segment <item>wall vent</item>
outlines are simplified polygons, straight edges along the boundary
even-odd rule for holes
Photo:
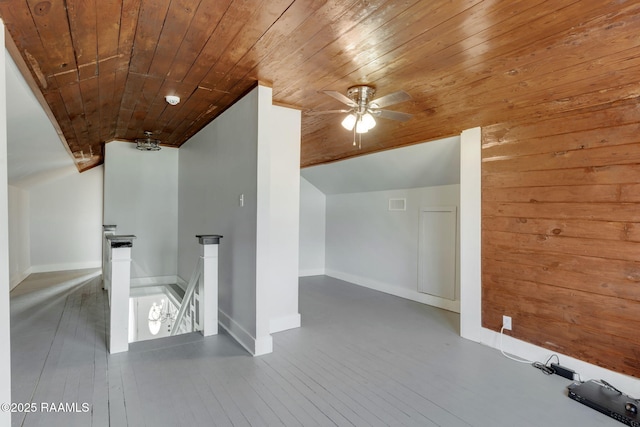
[[[389,199],[389,203],[388,210],[391,211],[406,211],[406,199],[404,198],[399,198],[395,199]]]

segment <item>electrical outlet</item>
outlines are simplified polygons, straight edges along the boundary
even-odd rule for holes
[[[512,320],[510,316],[503,315],[503,328],[506,330],[511,330],[512,328]]]

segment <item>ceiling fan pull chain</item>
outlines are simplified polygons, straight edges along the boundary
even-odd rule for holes
[[[358,124],[361,124],[362,120],[362,116],[359,112],[358,114],[358,117],[356,123],[356,124],[354,127],[354,132],[357,132]],[[358,149],[361,149],[361,147],[362,133],[358,133]],[[355,133],[354,134],[354,146],[355,144]]]
[[[353,131],[353,146],[356,146],[356,127],[354,124]]]

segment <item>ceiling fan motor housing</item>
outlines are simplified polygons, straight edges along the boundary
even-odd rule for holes
[[[364,113],[366,110],[369,102],[375,94],[375,88],[365,85],[359,85],[350,87],[347,91],[347,96],[356,103],[360,111],[360,112]]]

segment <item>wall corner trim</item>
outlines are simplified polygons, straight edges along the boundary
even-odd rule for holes
[[[301,326],[301,316],[299,313],[295,313],[295,314],[270,320],[270,334],[281,332],[287,330],[298,328]]]
[[[33,271],[32,272],[32,267],[29,267],[29,268],[22,272],[17,273],[13,275],[10,279],[10,290],[12,290],[16,287],[30,275]]]
[[[460,270],[460,335],[464,338],[480,342],[481,330],[481,190],[481,128],[477,127],[462,132],[461,137],[460,170]]]
[[[223,311],[219,309],[218,312],[219,325],[228,332],[231,337],[235,340],[253,356],[258,356],[270,353],[273,351],[272,337],[269,335],[265,337],[257,338],[254,337],[239,324]]]
[[[318,268],[316,269],[311,269],[299,270],[298,277],[305,277],[314,276],[325,275],[325,269],[323,268]]]

